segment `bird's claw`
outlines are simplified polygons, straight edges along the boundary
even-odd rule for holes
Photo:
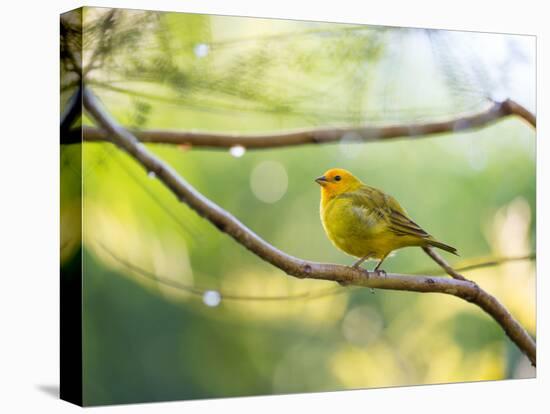
[[[379,269],[377,270],[375,270],[374,273],[375,273],[379,276],[385,278],[387,277],[387,272],[385,270]]]

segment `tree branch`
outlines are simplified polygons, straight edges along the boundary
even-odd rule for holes
[[[60,127],[61,144],[66,143],[66,136],[73,136],[72,132],[71,127],[75,120],[81,116],[82,108],[82,88],[79,84],[76,90],[73,95],[72,94],[67,103],[64,111],[61,116]],[[79,136],[78,140],[81,144],[82,140],[82,136],[80,132],[78,135]]]
[[[476,129],[489,125],[501,119],[514,115],[523,119],[535,128],[536,122],[535,115],[519,104],[511,100],[507,100],[503,102],[493,102],[488,108],[475,113],[462,115],[448,120],[422,123],[402,124],[375,126],[366,126],[354,128],[327,128],[305,129],[279,133],[251,134],[235,134],[203,132],[159,130],[139,131],[132,132],[141,142],[180,145],[188,145],[196,147],[215,148],[230,148],[239,145],[249,149],[255,149],[285,147],[307,144],[318,144],[333,143],[341,140],[344,135],[348,134],[354,138],[351,142],[356,143],[408,137],[426,137],[435,134],[464,131]],[[84,140],[92,142],[109,140],[110,134],[101,129],[90,127],[83,127]],[[80,131],[75,131],[75,142],[80,142]]]
[[[460,274],[438,253],[433,248],[429,246],[422,247],[422,248],[426,254],[432,258],[436,263],[440,265],[445,272],[452,277],[456,279],[464,281],[469,281],[465,277]]]
[[[118,256],[101,242],[97,242],[98,246],[117,262],[131,271],[143,277],[166,286],[186,292],[192,295],[203,297],[204,294],[211,291],[217,291],[223,300],[242,301],[289,301],[299,299],[304,299],[311,300],[344,293],[346,289],[340,286],[314,291],[309,290],[304,292],[286,295],[266,296],[250,295],[246,295],[231,293],[217,289],[197,287],[193,285],[187,285],[176,280],[166,278],[144,269]],[[504,258],[500,259],[499,263],[521,260],[530,260],[533,256],[530,255],[519,258]],[[471,266],[471,268],[478,268],[497,265],[496,261],[489,261],[476,264]]]
[[[183,179],[174,169],[151,153],[128,131],[123,128],[104,110],[96,97],[86,88],[83,93],[83,103],[85,108],[98,125],[112,137],[113,142],[126,151],[149,172],[154,172],[157,178],[172,191],[179,200],[186,203],[200,215],[208,220],[221,231],[226,233],[257,256],[290,275],[299,278],[307,278],[339,282],[345,284],[381,289],[421,292],[435,292],[449,294],[476,304],[493,318],[502,328],[508,336],[530,360],[536,366],[536,346],[534,340],[497,299],[471,282],[453,279],[425,276],[415,276],[399,274],[390,274],[382,275],[346,266],[306,261],[289,255],[274,247],[250,230],[236,218],[204,196]]]
[[[526,108],[513,100],[508,99],[502,103],[505,107],[504,110],[510,114],[514,114],[522,118],[530,124],[534,128],[536,128],[536,118],[535,114],[526,109]]]

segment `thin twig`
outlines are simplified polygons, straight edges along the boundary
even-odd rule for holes
[[[436,263],[440,265],[445,272],[452,277],[459,280],[467,281],[467,279],[452,268],[452,266],[439,254],[430,246],[422,247],[422,248],[426,254],[432,258]]]
[[[82,73],[82,77],[85,78],[89,75],[90,72],[96,68],[95,64],[97,60],[103,53],[106,47],[104,44],[107,31],[112,26],[115,19],[115,15],[121,10],[117,9],[110,9],[103,18],[101,24],[100,36],[91,57],[88,60],[88,64],[83,68]]]
[[[288,295],[273,295],[269,296],[245,295],[231,293],[210,288],[210,289],[187,285],[181,282],[161,277],[154,273],[144,269],[118,256],[103,244],[99,242],[98,244],[109,256],[122,265],[141,276],[172,288],[180,290],[193,295],[202,297],[206,293],[214,290],[218,292],[223,300],[238,301],[278,301],[287,300],[310,299],[316,299],[337,294],[345,293],[345,289],[340,287],[324,289],[316,291],[308,291],[300,293]]]
[[[526,255],[515,257],[499,257],[491,259],[481,260],[477,262],[462,265],[455,268],[456,271],[468,271],[483,268],[496,266],[507,263],[521,261],[531,260],[535,260],[536,256],[536,253],[531,253]]]
[[[157,130],[134,131],[133,133],[141,142],[180,145],[189,145],[193,147],[218,148],[230,148],[239,145],[249,149],[275,148],[307,144],[322,144],[338,142],[345,135],[353,137],[349,142],[358,143],[408,137],[418,138],[438,134],[471,130],[480,128],[512,115],[523,118],[534,127],[536,123],[535,116],[519,104],[511,100],[507,100],[501,103],[493,102],[487,109],[471,114],[464,114],[447,120],[430,122],[344,128],[324,128],[304,129],[285,132],[254,134],[234,134],[207,132]],[[90,127],[83,127],[84,140],[89,142],[102,141],[110,141],[110,134],[102,129]]]
[[[333,281],[351,285],[382,289],[418,292],[435,292],[449,294],[474,303],[491,316],[502,328],[508,336],[530,360],[536,366],[536,343],[529,334],[498,300],[475,284],[462,280],[423,276],[417,276],[398,274],[380,274],[345,266],[307,261],[288,255],[262,239],[229,213],[204,196],[183,179],[174,169],[147,150],[131,133],[120,126],[102,107],[100,103],[90,90],[86,88],[83,93],[84,107],[99,126],[107,131],[113,142],[126,151],[148,171],[154,172],[157,178],[172,191],[179,200],[186,203],[199,214],[260,258],[294,277]]]

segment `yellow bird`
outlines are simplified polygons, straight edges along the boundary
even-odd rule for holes
[[[411,246],[427,247],[433,246],[457,255],[456,249],[435,239],[409,218],[406,212],[393,197],[375,188],[367,186],[349,172],[343,169],[330,169],[315,180],[321,187],[320,215],[323,226],[328,237],[335,246],[344,252],[359,259],[352,266],[357,267],[367,259],[379,259],[374,271],[378,271],[385,258],[394,250]]]

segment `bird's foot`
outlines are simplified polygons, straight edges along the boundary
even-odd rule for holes
[[[369,255],[364,256],[360,258],[353,263],[351,267],[355,269],[362,269],[361,264],[370,257],[370,253]]]
[[[352,268],[350,269],[356,270],[360,272],[368,279],[370,276],[372,272],[367,269],[363,267],[359,264],[355,264],[348,267]]]
[[[365,260],[358,260],[354,262],[351,266],[351,268],[356,269],[363,269],[362,266],[361,266],[364,261]]]
[[[387,276],[387,272],[384,270],[380,269],[376,269],[372,272],[378,275],[380,277],[386,278]]]

